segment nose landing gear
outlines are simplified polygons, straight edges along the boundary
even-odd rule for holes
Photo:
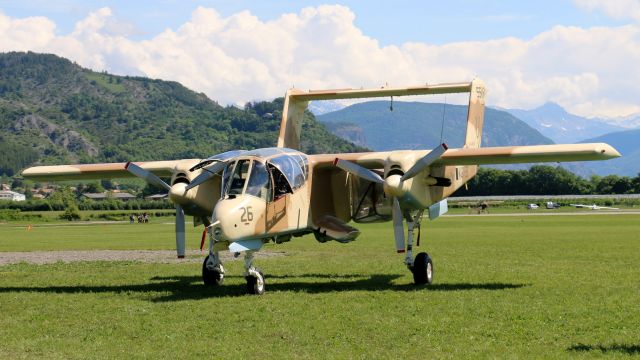
[[[247,291],[249,294],[260,295],[264,294],[265,290],[265,285],[264,276],[260,269],[257,268],[252,265],[253,259],[254,251],[246,251],[245,254],[245,278],[247,282]]]

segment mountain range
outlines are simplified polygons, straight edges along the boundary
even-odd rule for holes
[[[361,145],[380,151],[395,149],[423,149],[434,148],[443,141],[453,147],[461,147],[465,140],[467,106],[433,103],[411,102],[395,102],[391,111],[389,101],[372,101],[352,105],[340,110],[317,116],[318,120],[326,124],[330,131],[337,135]],[[506,112],[488,108],[485,112],[485,123],[482,142],[485,146],[553,144],[551,140],[512,115]]]
[[[510,109],[503,109],[507,112],[522,120],[542,134],[548,137],[557,143],[575,143],[580,142],[586,139],[594,138],[604,134],[626,130],[628,130],[621,126],[612,124],[603,119],[595,118],[587,118],[568,113],[566,110],[557,104],[549,102],[541,106],[530,110]]]
[[[248,149],[275,146],[280,124],[283,99],[247,104],[242,109],[231,106],[223,107],[203,94],[194,92],[175,82],[136,77],[119,76],[91,71],[55,55],[13,52],[0,55],[0,174],[13,175],[23,168],[32,164],[138,161],[186,158],[200,158],[231,149]],[[303,121],[302,150],[309,153],[340,152],[358,151],[363,149],[333,135],[307,111]]]
[[[203,94],[194,92],[175,82],[138,77],[120,76],[88,70],[55,55],[13,52],[0,54],[0,154],[0,174],[13,175],[23,168],[33,164],[139,161],[184,158],[200,158],[231,149],[248,149],[275,145],[282,112],[283,99],[250,103],[241,108],[220,105]],[[310,111],[305,112],[301,141],[303,152],[314,153],[364,151],[367,147],[375,150],[432,148],[443,141],[454,147],[461,146],[464,138],[466,106],[430,103],[394,102],[392,110],[388,101],[375,101],[348,106],[313,102],[310,108],[315,111],[341,109],[318,116],[319,123]],[[640,171],[640,134],[637,130],[616,131],[603,136],[603,131],[623,129],[616,126],[599,124],[596,131],[590,128],[591,120],[575,118],[554,103],[530,111],[486,109],[483,146],[551,144],[557,139],[557,131],[545,135],[536,129],[557,116],[565,119],[565,127],[574,123],[585,127],[583,134],[594,134],[587,142],[604,141],[618,148],[625,156],[621,159],[598,163],[581,163],[570,169],[583,175],[613,173],[634,176]],[[513,114],[528,119],[528,124]],[[623,124],[633,123],[631,117]]]
[[[328,129],[335,134],[359,145],[380,151],[394,149],[424,149],[433,148],[443,141],[455,148],[463,145],[467,106],[414,102],[395,102],[391,112],[389,101],[372,101],[348,106],[337,111],[317,115],[318,120],[325,123]],[[581,141],[585,142],[606,142],[617,148],[624,155],[621,159],[599,162],[587,162],[563,163],[562,166],[582,176],[616,174],[620,175],[635,176],[640,171],[640,137],[638,130],[625,130]],[[482,146],[536,145],[557,143],[536,129],[536,121],[531,126],[508,111],[486,107]],[[580,132],[584,135],[595,134],[602,135],[603,132],[622,128],[594,121],[595,130],[591,129],[592,120],[577,117],[567,113],[556,104],[548,104],[535,111],[529,111],[529,119],[543,119],[536,114],[563,115],[567,126],[571,125],[571,120],[575,120],[574,132]],[[526,165],[497,166],[504,169],[523,169]],[[579,141],[567,141],[566,135],[554,138],[560,139],[562,143],[570,143]]]

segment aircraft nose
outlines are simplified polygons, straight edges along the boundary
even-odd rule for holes
[[[225,241],[235,241],[247,238],[250,238],[260,232],[259,226],[260,220],[264,221],[263,215],[264,211],[264,205],[258,198],[250,196],[240,196],[235,198],[220,200],[216,205],[213,212],[213,221],[219,223],[217,233],[219,239]]]

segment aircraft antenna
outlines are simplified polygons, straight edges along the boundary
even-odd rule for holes
[[[443,138],[444,126],[446,110],[447,98],[445,93],[443,108],[443,114],[442,119],[441,130],[440,143],[443,143]]]
[[[393,111],[393,96],[391,96],[390,99],[390,111]]]

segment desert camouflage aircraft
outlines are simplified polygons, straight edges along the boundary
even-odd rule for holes
[[[266,242],[284,243],[295,237],[313,233],[319,242],[334,240],[344,243],[352,241],[360,234],[349,222],[362,223],[391,221],[393,225],[396,251],[404,254],[404,264],[412,271],[415,284],[430,284],[433,279],[433,263],[426,251],[413,256],[414,232],[419,230],[424,210],[432,220],[447,211],[447,198],[476,174],[478,165],[542,162],[604,160],[621,156],[615,149],[605,143],[589,144],[498,147],[481,148],[486,89],[482,81],[477,79],[469,83],[441,84],[404,88],[358,89],[315,91],[289,90],[286,95],[277,147],[252,150],[233,150],[204,159],[31,167],[23,172],[24,177],[40,181],[115,178],[133,175],[165,188],[176,208],[176,242],[178,257],[185,257],[184,213],[194,216],[194,223],[205,225],[202,241],[208,236],[209,252],[202,265],[202,278],[206,285],[221,285],[226,274],[218,252],[227,250],[238,255],[244,251],[245,276],[249,293],[262,294],[265,289],[264,275],[253,264],[253,256]],[[450,149],[444,144],[432,150],[405,150],[378,152],[308,155],[299,151],[302,118],[309,101],[436,94],[470,93],[464,148]],[[167,184],[160,177],[171,177]]]

